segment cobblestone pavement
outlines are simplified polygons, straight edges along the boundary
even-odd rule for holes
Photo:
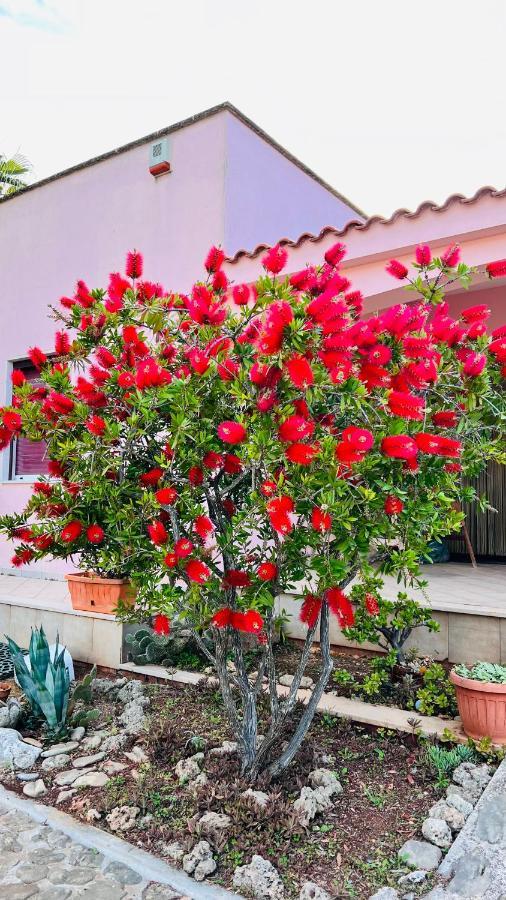
[[[127,866],[99,852],[72,841],[66,834],[48,825],[40,824],[21,811],[9,809],[0,805],[0,900],[27,900],[32,897],[36,900],[190,900],[165,885],[147,883],[140,874]]]

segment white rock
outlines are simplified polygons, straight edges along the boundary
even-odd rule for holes
[[[138,764],[149,761],[147,755],[140,745],[136,744],[131,751],[124,753],[124,756],[134,763]]]
[[[22,708],[20,702],[15,698],[9,698],[6,702],[0,701],[0,728],[15,728],[22,714]]]
[[[201,816],[198,823],[203,832],[207,833],[215,831],[219,831],[228,829],[231,823],[231,819],[228,815],[210,811]]]
[[[233,741],[224,741],[220,747],[210,748],[209,755],[216,756],[221,756],[231,754],[236,752],[238,748],[237,742]]]
[[[97,809],[92,808],[87,811],[85,818],[87,822],[92,823],[101,819],[101,814]]]
[[[440,800],[435,804],[433,805],[429,811],[429,815],[431,818],[442,819],[448,824],[451,830],[455,832],[461,830],[465,822],[465,818],[463,814],[457,810],[454,806],[447,804],[444,800]]]
[[[89,736],[83,740],[81,746],[81,750],[91,751],[96,750],[99,748],[102,741],[102,736],[99,734],[95,734]]]
[[[300,688],[304,689],[308,689],[314,687],[314,683],[313,679],[307,676],[303,676],[300,680]],[[294,679],[294,675],[290,674],[283,674],[279,679],[279,683],[284,686],[290,687],[292,684]]]
[[[111,777],[115,776],[127,768],[126,764],[110,760],[106,760],[101,766],[102,770],[106,772]]]
[[[108,775],[104,772],[88,772],[90,773],[79,774],[79,777],[75,781],[71,782],[75,788],[94,787],[102,787],[106,785],[110,779]]]
[[[452,834],[447,822],[442,819],[429,817],[422,823],[422,833],[425,838],[436,846],[442,848],[449,848],[452,842]]]
[[[196,778],[201,773],[201,765],[204,759],[204,754],[200,752],[188,758],[181,759],[175,766],[175,773],[179,780],[180,784],[184,784]]]
[[[242,797],[249,798],[259,807],[264,808],[266,807],[269,801],[269,795],[262,791],[249,788],[241,794]]]
[[[117,831],[124,832],[131,829],[135,825],[135,821],[140,812],[140,807],[126,806],[127,805],[115,808],[107,815],[106,820],[112,831]]]
[[[200,841],[194,847],[191,852],[183,856],[183,869],[187,874],[191,874],[198,881],[202,881],[216,870],[216,863],[214,859],[210,845],[207,841]]]
[[[369,900],[398,900],[399,896],[398,892],[394,889],[389,887],[383,887],[373,895],[370,896]]]
[[[306,881],[303,885],[299,895],[299,900],[332,900],[331,895],[326,891],[315,883],[311,881]]]
[[[70,755],[62,753],[44,759],[41,768],[45,771],[50,771],[58,769],[63,769],[70,764]]]
[[[72,784],[79,776],[83,774],[80,770],[75,769],[71,769],[67,771],[60,772],[56,775],[54,780],[57,785],[61,787],[67,786]]]
[[[233,881],[234,887],[248,892],[259,900],[282,900],[284,893],[282,882],[279,874],[271,862],[255,854],[248,865],[237,867],[234,872]]]
[[[56,802],[58,804],[63,802],[68,799],[69,799],[77,793],[76,789],[65,790],[60,792],[57,797]]]
[[[79,757],[73,760],[73,767],[77,769],[85,768],[96,764],[104,759],[106,755],[105,752],[99,752],[95,754],[87,756]]]
[[[177,841],[169,843],[160,845],[160,853],[175,862],[181,861],[184,855],[184,847]]]
[[[70,735],[71,741],[80,742],[83,738],[87,730],[83,726],[79,726],[71,730]]]
[[[23,741],[20,734],[16,730],[9,728],[0,728],[0,769],[3,765],[8,768],[18,768],[24,770],[31,769],[41,754],[41,749]]]
[[[24,785],[23,790],[23,794],[30,798],[35,799],[42,796],[47,793],[47,789],[42,779],[38,779],[35,781],[29,782]]]
[[[445,802],[450,806],[455,808],[459,812],[460,812],[466,820],[473,810],[473,805],[467,801],[459,794],[455,793],[456,794],[451,794],[447,797]]]
[[[313,788],[323,787],[328,789],[330,796],[333,796],[342,793],[343,789],[336,773],[326,768],[320,768],[313,771],[309,774],[309,779],[310,783]]]
[[[71,753],[78,748],[79,744],[77,741],[72,741],[68,742],[64,742],[55,744],[46,750],[41,753],[41,757],[45,759],[53,757],[58,755]]]

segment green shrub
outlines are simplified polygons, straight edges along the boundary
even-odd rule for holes
[[[439,784],[450,777],[455,769],[463,762],[473,761],[476,757],[474,750],[470,747],[465,745],[458,745],[451,749],[447,749],[434,744],[429,744],[425,750],[424,757],[427,766],[437,775]]]
[[[423,674],[423,685],[418,691],[416,697],[415,708],[424,715],[437,715],[442,713],[446,715],[453,716],[457,714],[457,708],[454,688],[443,666],[438,663],[432,663]]]

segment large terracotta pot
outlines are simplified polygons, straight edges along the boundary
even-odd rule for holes
[[[469,737],[478,740],[484,737],[489,737],[495,745],[506,745],[506,684],[488,683],[462,677],[451,671],[450,678],[455,687],[458,707],[464,731]]]
[[[68,582],[70,595],[73,608],[77,610],[110,614],[115,612],[120,600],[126,605],[133,605],[135,601],[135,593],[129,581],[125,579],[102,578],[88,573],[74,573],[65,575]]]

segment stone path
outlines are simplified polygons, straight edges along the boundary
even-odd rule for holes
[[[240,900],[237,896],[215,886],[195,884],[187,875],[119,839],[89,826],[78,823],[65,814],[2,791],[0,797],[0,900],[124,900],[225,900]],[[69,823],[70,835],[54,823]],[[170,886],[167,882],[183,888],[183,892]],[[165,883],[156,882],[156,877],[165,879]]]

